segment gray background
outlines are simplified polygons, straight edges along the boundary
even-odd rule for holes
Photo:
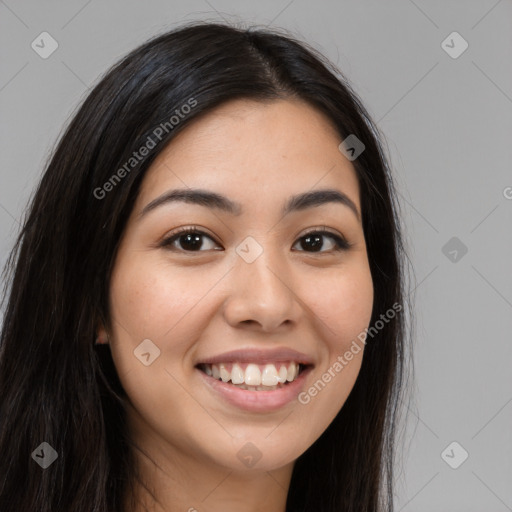
[[[331,58],[349,78],[386,137],[403,208],[403,219],[416,280],[415,301],[416,318],[415,347],[416,401],[410,412],[402,470],[396,489],[398,510],[405,512],[458,511],[471,512],[512,511],[512,336],[512,229],[512,114],[512,1],[502,0],[440,1],[414,0],[372,1],[283,1],[238,2],[225,0],[167,1],[74,0],[45,2],[0,0],[0,107],[1,111],[0,264],[4,263],[28,199],[42,171],[45,160],[68,117],[105,70],[127,52],[152,35],[194,19],[240,21],[287,28]],[[48,59],[42,59],[30,46],[42,31],[48,31],[60,46]],[[470,454],[467,461],[453,470],[440,455],[454,440]],[[470,44],[458,58],[451,58],[440,44],[455,30]],[[456,447],[446,460],[460,462],[461,448]],[[456,245],[442,249],[453,236]],[[461,259],[461,243],[469,250]],[[460,41],[448,42],[457,51]]]

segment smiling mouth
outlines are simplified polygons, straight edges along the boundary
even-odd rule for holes
[[[211,364],[201,363],[195,367],[213,379],[235,386],[240,389],[256,391],[271,391],[285,387],[299,377],[305,369],[313,365],[308,365],[291,361],[286,362],[262,364],[250,363],[227,363]]]

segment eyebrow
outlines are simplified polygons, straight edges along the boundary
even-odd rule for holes
[[[242,206],[226,197],[214,192],[208,190],[187,188],[171,190],[158,197],[145,206],[139,216],[140,219],[151,211],[163,205],[175,202],[182,202],[193,204],[223,211],[235,216],[241,215],[242,211]],[[317,207],[329,203],[336,203],[341,204],[349,208],[354,214],[359,222],[360,220],[360,214],[354,202],[344,193],[335,189],[323,189],[303,193],[296,195],[290,197],[282,209],[281,215],[284,216],[292,212],[301,211],[313,207]]]

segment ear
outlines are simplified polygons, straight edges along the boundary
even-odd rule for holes
[[[96,339],[95,344],[108,344],[108,335],[105,329],[102,325],[100,325],[97,330],[97,335]]]

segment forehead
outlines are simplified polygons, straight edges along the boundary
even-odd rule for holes
[[[180,132],[157,157],[147,172],[142,184],[138,202],[139,208],[165,191],[173,188],[194,187],[219,191],[242,202],[264,202],[279,194],[286,196],[315,188],[335,187],[348,194],[359,209],[359,190],[357,178],[353,165],[338,149],[341,137],[330,120],[319,111],[305,102],[294,100],[280,100],[262,103],[244,99],[230,101],[195,119]]]

